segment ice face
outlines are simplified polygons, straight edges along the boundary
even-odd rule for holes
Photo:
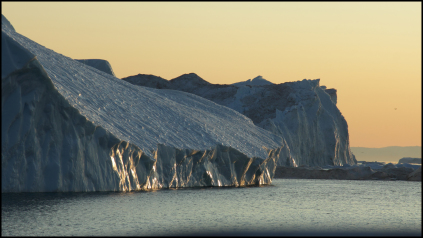
[[[328,165],[353,165],[357,163],[355,158],[350,149],[349,142],[348,127],[346,121],[336,106],[336,94],[329,95],[327,91],[319,86],[319,79],[314,80],[303,80],[289,84],[290,90],[287,101],[291,101],[290,106],[285,107],[282,111],[277,110],[275,118],[271,118],[261,122],[259,126],[269,130],[285,138],[290,154],[285,157],[293,157],[297,165],[319,166]],[[283,158],[279,163],[284,164]]]
[[[2,73],[7,72],[2,79],[2,192],[88,191],[110,191],[157,188],[177,186],[234,186],[270,183],[284,139],[254,125],[250,119],[233,110],[192,94],[173,90],[160,90],[136,86],[50,50],[11,30],[2,20],[2,31],[6,40],[2,42],[2,55],[2,62],[19,62],[15,64],[2,64]],[[194,151],[201,156],[195,164],[188,161],[194,161]],[[180,158],[187,162],[182,163]]]

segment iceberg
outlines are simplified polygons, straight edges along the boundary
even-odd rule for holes
[[[336,105],[337,101],[336,89],[327,89],[324,85],[320,86],[320,79],[273,84],[259,76],[253,79],[229,85],[212,84],[193,73],[182,75],[168,81],[158,76],[138,74],[121,79],[136,85],[160,89],[172,89],[195,94],[219,104],[233,109],[246,116],[252,120],[254,124],[283,138],[282,144],[284,145],[277,165],[290,167],[307,166],[321,166],[330,165],[334,166],[355,165],[357,162],[354,155],[350,150],[348,128],[347,122]]]
[[[283,147],[283,138],[257,126],[247,117],[231,109],[190,93],[172,90],[161,90],[133,85],[110,74],[52,51],[17,33],[2,14],[2,193],[11,192],[78,192],[101,191],[125,191],[151,189],[205,186],[241,186],[270,184]]]
[[[404,163],[410,163],[421,164],[422,162],[421,158],[403,157],[405,158],[401,158],[398,162],[399,164]]]

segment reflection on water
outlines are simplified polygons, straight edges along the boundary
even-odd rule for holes
[[[268,186],[236,188],[201,188],[161,190],[149,192],[139,192],[57,193],[34,193],[2,194],[2,235],[114,235],[181,235],[185,234],[260,235],[310,235],[317,234],[322,235],[353,234],[421,235],[421,182],[391,181],[306,180],[284,179],[274,179],[273,184]]]

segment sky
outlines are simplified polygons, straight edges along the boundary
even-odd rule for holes
[[[338,107],[348,124],[350,147],[421,146],[422,128],[422,88],[421,67],[422,61],[421,2],[119,2],[2,2],[2,13],[10,22],[17,32],[46,47],[66,56],[76,59],[104,59],[110,62],[117,77],[122,78],[138,74],[152,74],[169,80],[187,73],[195,73],[210,83],[221,84],[230,84],[251,79],[259,75],[275,84],[306,79],[320,79],[320,85],[337,89]]]

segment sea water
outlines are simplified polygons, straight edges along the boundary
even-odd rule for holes
[[[290,179],[274,179],[272,185],[258,187],[167,189],[145,192],[106,192],[84,193],[28,193],[2,194],[2,211],[1,236],[47,236],[138,235],[286,235],[416,235],[420,236],[422,223],[421,182],[397,181],[328,180]]]

